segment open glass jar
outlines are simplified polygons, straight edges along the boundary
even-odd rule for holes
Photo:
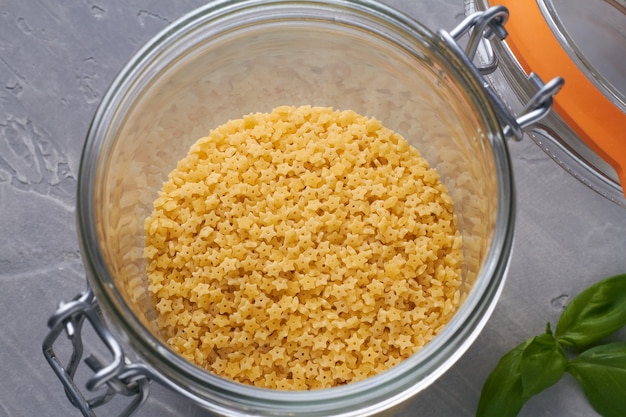
[[[386,410],[427,387],[458,359],[478,335],[495,306],[505,278],[512,245],[515,208],[513,178],[505,138],[521,135],[521,130],[546,114],[560,82],[544,84],[534,77],[538,91],[522,116],[514,118],[487,86],[480,72],[455,40],[469,33],[470,56],[481,38],[502,35],[508,11],[499,7],[470,17],[455,31],[434,33],[400,13],[373,1],[247,1],[216,1],[183,17],[158,35],[131,59],[103,98],[90,127],[81,161],[77,207],[80,243],[90,289],[62,307],[49,319],[50,333],[44,342],[44,354],[62,381],[72,402],[87,416],[95,415],[94,408],[119,393],[137,396],[123,415],[130,415],[146,398],[151,379],[222,415],[368,416]],[[219,124],[251,112],[266,111],[284,104],[325,106],[351,110],[380,119],[384,125],[403,135],[437,169],[453,198],[464,245],[464,301],[449,324],[423,349],[392,369],[365,380],[330,389],[292,392],[257,388],[225,380],[197,367],[171,351],[161,339],[154,323],[154,310],[146,288],[143,223],[164,180],[194,141]],[[114,358],[106,365],[90,358],[88,363],[95,373],[87,382],[87,392],[105,389],[105,393],[89,401],[72,379],[82,355],[80,328],[89,321]],[[74,355],[65,365],[54,352],[55,341],[65,331],[74,345]],[[135,359],[132,364],[124,354],[122,344]]]

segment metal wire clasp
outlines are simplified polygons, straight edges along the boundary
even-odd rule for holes
[[[531,73],[527,79],[537,88],[535,95],[526,103],[519,117],[515,117],[508,109],[506,105],[484,77],[497,69],[498,63],[497,58],[493,52],[490,41],[503,41],[508,34],[504,26],[508,19],[510,13],[505,6],[495,6],[483,11],[470,14],[455,28],[449,32],[442,30],[438,31],[438,35],[464,63],[483,86],[491,101],[502,125],[505,138],[522,139],[524,129],[536,123],[548,114],[552,106],[554,97],[560,90],[564,84],[564,78],[556,77],[545,84],[538,75]],[[475,65],[477,53],[480,49],[486,57],[485,61]],[[458,43],[467,34],[469,38],[465,50]]]
[[[107,403],[118,394],[134,398],[122,412],[119,417],[129,417],[142,405],[149,395],[150,378],[141,366],[135,366],[126,359],[120,345],[106,327],[100,315],[100,310],[92,290],[88,288],[84,293],[78,295],[70,302],[61,304],[58,309],[50,318],[48,322],[49,332],[43,342],[43,354],[64,386],[66,394],[73,405],[80,410],[85,417],[97,417],[93,409]],[[109,364],[105,365],[93,355],[86,357],[84,362],[94,373],[85,384],[87,390],[94,393],[92,398],[86,399],[74,379],[83,356],[82,328],[86,318],[113,358]],[[72,350],[68,363],[64,364],[54,350],[55,343],[64,331],[71,344]]]

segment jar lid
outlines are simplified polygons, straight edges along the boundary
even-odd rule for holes
[[[613,168],[622,187],[622,194],[626,189],[626,63],[624,58],[626,47],[626,6],[624,0],[544,0],[530,1],[508,0],[488,0],[491,5],[500,4],[509,9],[510,15],[506,28],[509,34],[505,42],[526,74],[537,73],[545,80],[559,75],[566,80],[562,91],[555,97],[554,110],[569,127],[588,147]],[[567,142],[566,136],[556,139]]]

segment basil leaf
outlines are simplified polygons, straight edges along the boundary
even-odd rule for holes
[[[600,414],[605,417],[621,417],[626,416],[626,342],[618,342],[592,348],[583,352],[569,364],[567,370],[580,384],[592,407]]]
[[[477,410],[476,417],[515,417],[519,412],[526,401],[523,395],[523,387],[520,366],[524,349],[532,342],[532,337],[516,347],[503,356],[492,372],[488,377],[483,386]]]
[[[552,334],[548,325],[546,334],[530,338],[503,356],[499,363],[486,380],[482,390],[477,412],[477,417],[515,417],[528,399],[559,381],[566,369],[568,362],[565,353]]]
[[[548,327],[548,332],[542,335],[535,337],[529,345],[523,350],[521,358],[520,367],[523,389],[522,394],[525,398],[529,398],[534,395],[555,384],[560,380],[564,373],[568,363],[567,357],[561,346],[555,340]]]
[[[576,296],[565,308],[557,324],[555,335],[559,343],[572,347],[583,348],[595,343],[626,325],[626,273],[602,280],[593,285]]]

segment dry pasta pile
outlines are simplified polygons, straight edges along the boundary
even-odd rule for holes
[[[145,221],[148,282],[158,316],[158,325],[171,348],[193,363],[235,381],[275,389],[305,390],[337,386],[369,377],[398,364],[432,339],[454,314],[460,298],[462,251],[452,202],[436,172],[405,139],[377,122],[350,111],[335,111],[329,108],[284,106],[265,114],[252,114],[220,126],[195,143],[188,154],[170,174],[154,204],[154,211]]]

